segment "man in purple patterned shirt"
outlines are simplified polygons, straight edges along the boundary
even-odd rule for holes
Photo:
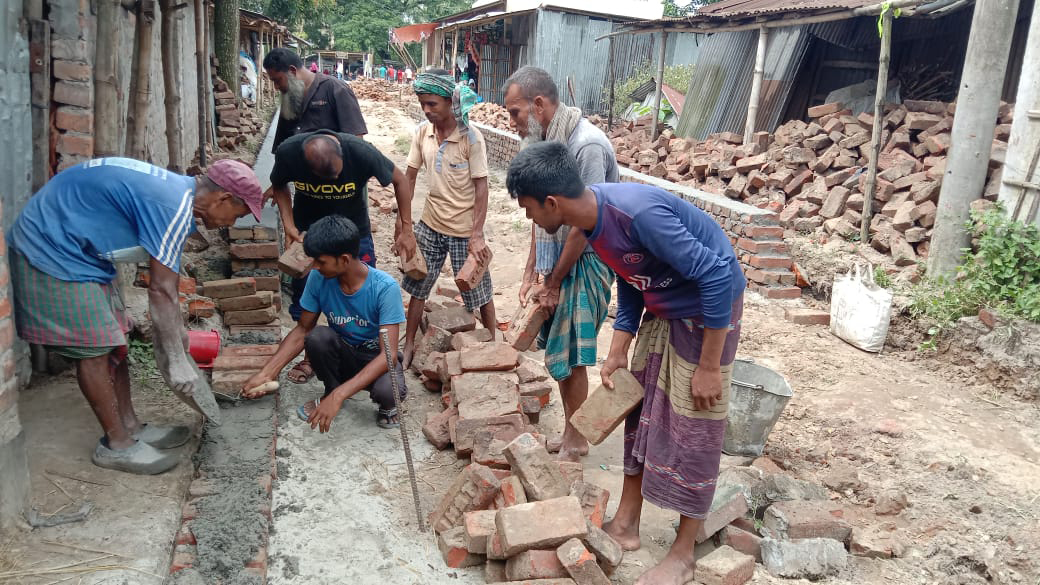
[[[644,387],[644,401],[626,420],[624,442],[624,483],[617,513],[604,527],[627,551],[640,548],[639,525],[643,500],[680,512],[679,531],[665,559],[641,576],[635,585],[683,585],[695,577],[694,539],[711,505],[717,479],[727,415],[731,373],[739,335],[745,279],[727,235],[711,217],[691,204],[660,188],[629,183],[583,186],[575,159],[562,143],[546,142],[526,148],[510,163],[506,187],[532,220],[551,234],[565,225],[583,229],[593,249],[618,275],[618,310],[611,346],[600,375],[605,386],[612,387],[610,376],[617,368],[627,368],[630,343],[635,339],[631,371]]]

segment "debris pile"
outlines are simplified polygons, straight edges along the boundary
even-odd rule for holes
[[[741,135],[722,132],[699,142],[675,137],[670,130],[664,130],[656,141],[651,142],[648,116],[609,132],[619,163],[642,173],[719,194],[778,212],[783,226],[801,232],[819,231],[851,239],[859,234],[874,117],[869,112],[855,116],[840,103],[828,103],[808,109],[809,123],[795,119],[779,127],[773,135],[757,132],[746,145]],[[903,105],[888,105],[882,124],[881,151],[870,233],[873,248],[891,255],[897,265],[908,266],[927,256],[950,139],[955,105],[941,102],[907,100]],[[984,194],[987,199],[996,198],[1011,124],[1012,105],[1002,103],[994,139],[989,178]]]
[[[221,78],[216,78],[214,85],[215,110],[217,117],[217,145],[224,150],[233,150],[237,144],[242,144],[249,138],[257,135],[263,125],[256,113],[255,108],[244,102],[242,108],[236,105],[235,95]]]
[[[382,79],[367,77],[360,77],[348,83],[358,99],[363,99],[377,101],[391,101],[397,98],[399,90],[405,89],[409,89],[402,85],[392,83]]]
[[[492,102],[482,102],[477,104],[469,111],[470,120],[508,132],[512,132],[510,125],[508,112],[505,108]]]

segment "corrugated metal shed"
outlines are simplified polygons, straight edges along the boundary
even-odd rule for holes
[[[0,7],[0,136],[4,136],[4,154],[0,158],[0,203],[2,207],[2,227],[6,232],[31,195],[32,155],[31,139],[33,134],[30,107],[29,58],[28,41],[20,32],[19,22],[22,15],[21,2],[5,2]],[[1,255],[0,261],[7,261]]]
[[[556,11],[540,10],[537,17],[537,24],[532,32],[534,37],[531,63],[548,71],[556,81],[562,101],[581,108],[585,112],[599,111],[602,100],[604,81],[607,77],[608,58],[607,41],[596,43],[596,38],[611,33],[614,27],[610,20],[582,15]],[[573,103],[568,88],[570,78],[574,91]]]
[[[853,9],[875,4],[877,0],[722,0],[698,8],[696,15],[706,15],[731,18],[736,18],[764,14],[810,11],[824,11],[834,9]]]
[[[742,133],[746,118],[758,33],[753,31],[716,34],[710,37],[701,45],[689,91],[686,95],[686,104],[677,129],[678,135],[700,139],[706,138],[709,134],[726,131]],[[773,129],[782,114],[791,87],[795,79],[810,37],[804,26],[777,29],[771,32],[767,48],[762,90],[762,99],[756,128]]]

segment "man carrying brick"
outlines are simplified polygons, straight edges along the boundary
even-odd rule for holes
[[[373,267],[377,264],[368,211],[367,182],[374,177],[384,187],[392,183],[400,212],[410,217],[413,185],[391,161],[372,145],[351,134],[320,130],[294,136],[286,140],[276,149],[270,190],[278,206],[288,246],[301,239],[300,233],[307,231],[316,220],[332,215],[341,215],[351,220],[360,231],[359,259]],[[307,356],[289,372],[289,380],[303,384],[315,375]],[[289,307],[290,316],[298,322],[301,312],[299,301],[307,280],[303,278],[292,281],[292,302]],[[290,196],[289,183],[295,186],[295,200]]]
[[[426,166],[430,189],[420,222],[413,228],[411,215],[400,210],[397,222],[395,252],[411,259],[417,246],[426,259],[428,272],[424,281],[403,278],[402,288],[412,296],[408,309],[404,351],[405,368],[410,365],[414,350],[415,338],[427,299],[440,273],[446,257],[450,253],[453,270],[458,275],[469,254],[485,266],[490,262],[491,253],[485,242],[483,231],[488,205],[488,166],[484,138],[477,129],[469,125],[468,112],[476,102],[476,96],[468,88],[457,86],[449,73],[443,70],[431,70],[416,77],[414,88],[427,120],[418,126],[411,145],[406,176],[414,189],[420,167]],[[482,323],[493,335],[497,327],[490,271],[486,271],[478,284],[470,290],[462,292],[464,304],[470,312],[479,309]]]
[[[545,364],[551,376],[558,382],[564,407],[566,424],[561,440],[550,441],[549,451],[559,450],[560,459],[574,461],[588,452],[588,442],[569,422],[570,416],[581,406],[588,394],[587,367],[597,365],[596,347],[599,329],[607,317],[613,274],[588,244],[582,231],[563,226],[553,235],[533,223],[530,251],[520,291],[520,303],[526,306],[529,291],[539,278],[545,280],[536,302],[550,315],[539,338],[539,346],[545,349]],[[619,171],[613,147],[603,132],[581,116],[581,110],[559,103],[557,87],[547,71],[526,65],[513,74],[504,84],[505,105],[509,113],[511,125],[521,137],[524,147],[544,141],[564,143],[577,161],[583,184],[616,183],[619,179]]]
[[[629,551],[640,547],[639,527],[643,498],[661,507],[676,510],[681,514],[677,536],[665,559],[640,577],[636,585],[683,585],[694,578],[694,547],[696,534],[711,505],[717,479],[726,420],[731,372],[739,335],[745,279],[726,233],[702,210],[662,189],[640,184],[602,184],[583,187],[575,159],[562,144],[549,142],[525,148],[510,164],[506,188],[532,220],[552,234],[565,224],[582,229],[597,254],[618,274],[618,310],[611,347],[601,372],[604,386],[613,387],[609,377],[617,369],[627,367],[630,343],[636,338],[631,370],[645,390],[643,402],[626,418],[624,436],[624,483],[617,513],[604,529]]]
[[[327,432],[344,401],[363,390],[368,390],[373,401],[378,404],[377,424],[385,429],[399,426],[391,379],[379,330],[386,328],[390,345],[396,352],[400,325],[405,319],[400,287],[392,276],[362,262],[359,257],[361,233],[354,223],[345,217],[334,215],[316,221],[305,235],[303,244],[306,254],[315,260],[315,269],[310,272],[300,304],[302,313],[295,327],[280,344],[266,366],[244,384],[242,397],[257,398],[263,394],[251,390],[277,378],[282,369],[305,348],[311,358],[315,372],[325,387],[323,397],[298,407],[298,416],[323,432]],[[406,388],[402,368],[398,365],[393,373],[403,394]],[[319,314],[324,314],[329,326],[316,326]]]
[[[126,333],[130,328],[117,287],[115,262],[150,261],[149,312],[154,323],[156,364],[168,385],[182,397],[206,390],[187,352],[188,337],[183,325],[178,289],[181,254],[185,240],[195,228],[194,218],[200,218],[207,228],[225,227],[251,212],[258,220],[263,201],[259,182],[249,167],[234,160],[216,161],[204,176],[186,177],[140,161],[123,158],[103,158],[81,163],[56,175],[32,198],[15,221],[8,237],[18,336],[76,362],[77,380],[105,433],[94,450],[92,461],[99,466],[139,474],[158,474],[177,465],[179,453],[159,450],[180,446],[191,437],[188,427],[164,427],[140,423],[131,402]]]

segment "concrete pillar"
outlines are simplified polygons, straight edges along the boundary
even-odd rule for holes
[[[1031,218],[1025,217],[1040,194],[1036,189],[1024,189],[1008,182],[1040,183],[1037,160],[1037,151],[1040,147],[1040,113],[1029,114],[1040,111],[1040,68],[1034,65],[1040,61],[1040,9],[1033,9],[1015,103],[1015,110],[1004,169],[998,199],[1012,218],[1024,221]],[[1031,220],[1040,226],[1040,213]]]
[[[935,228],[929,249],[928,274],[931,278],[953,275],[961,260],[961,250],[970,246],[970,235],[963,227],[969,216],[971,202],[981,197],[984,189],[991,151],[994,131],[1018,7],[1018,0],[976,0],[972,24],[957,101],[957,106],[951,134],[951,145],[939,200]]]

